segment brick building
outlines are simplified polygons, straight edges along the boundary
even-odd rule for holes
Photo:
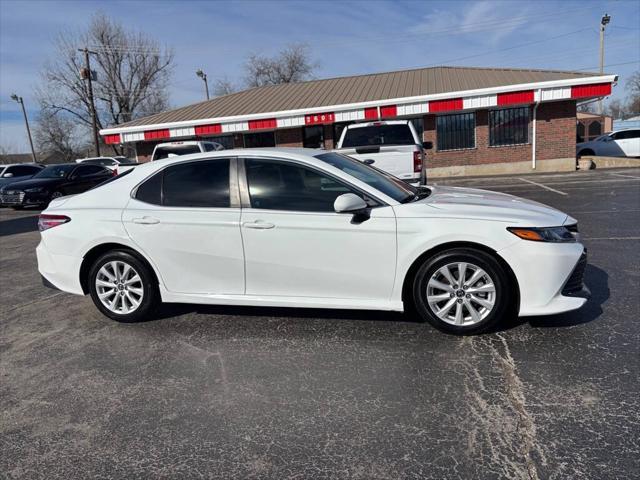
[[[576,102],[609,95],[617,76],[592,73],[538,70],[454,67],[436,67],[320,80],[255,88],[142,118],[100,131],[106,144],[135,144],[138,161],[148,161],[156,143],[193,139],[210,139],[232,148],[285,146],[333,149],[345,125],[356,122],[390,119],[410,119],[426,141],[433,141],[434,149],[428,153],[427,166],[432,174],[467,174],[516,171],[563,169],[574,164],[576,137]]]

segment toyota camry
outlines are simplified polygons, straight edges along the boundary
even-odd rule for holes
[[[39,270],[45,284],[73,294],[90,295],[97,308],[109,318],[127,323],[151,318],[161,302],[237,305],[409,311],[443,331],[458,334],[478,333],[517,316],[547,315],[577,309],[587,301],[588,293],[582,282],[587,254],[579,238],[576,220],[546,205],[505,194],[473,189],[435,186],[415,188],[388,174],[338,153],[304,149],[248,149],[240,151],[219,151],[170,158],[145,164],[84,193],[54,199],[38,220],[42,238],[37,250]]]

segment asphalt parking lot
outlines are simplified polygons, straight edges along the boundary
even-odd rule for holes
[[[478,478],[543,479],[619,479],[640,477],[640,172],[639,168],[527,176],[442,180],[435,183],[480,187],[514,194],[549,204],[577,218],[590,256],[585,280],[594,297],[582,310],[552,317],[520,318],[492,334],[463,338],[450,337],[400,314],[360,311],[333,311],[168,305],[157,320],[125,326],[102,317],[89,300],[43,288],[36,269],[36,212],[0,209],[0,376],[0,476],[7,478],[89,478],[458,479]]]

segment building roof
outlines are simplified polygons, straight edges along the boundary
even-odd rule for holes
[[[600,76],[600,74],[583,72],[504,68],[442,67],[435,67],[334,78],[259,87],[231,94],[131,121],[113,128],[122,128],[207,119],[239,116],[273,112],[296,110],[390,99],[420,96],[522,84],[526,84]]]

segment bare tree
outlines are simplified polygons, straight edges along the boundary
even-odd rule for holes
[[[47,64],[42,75],[43,83],[37,92],[44,118],[61,116],[88,129],[91,124],[91,111],[87,87],[79,72],[85,67],[84,54],[77,49],[87,47],[96,54],[91,55],[92,69],[97,73],[93,86],[99,128],[124,123],[139,117],[165,110],[168,106],[167,88],[173,62],[172,51],[163,48],[154,40],[141,33],[126,31],[122,25],[102,14],[97,14],[92,20],[87,30],[80,33],[67,32],[60,35],[57,41],[57,54],[54,60]],[[120,153],[115,146],[114,152]],[[49,130],[45,129],[41,137]]]
[[[239,89],[226,77],[221,79],[217,79],[214,83],[213,90],[214,96],[222,96],[234,93]]]
[[[626,89],[630,92],[627,101],[627,115],[632,116],[640,114],[640,70],[636,70],[631,76],[627,82]]]
[[[318,66],[317,62],[312,61],[308,46],[304,44],[291,44],[284,48],[279,54],[274,57],[267,57],[256,54],[251,54],[248,59],[245,65],[246,75],[245,80],[248,87],[258,87],[268,85],[272,85],[297,82],[309,79]]]
[[[66,116],[54,114],[45,110],[40,115],[37,120],[37,127],[35,130],[35,139],[38,151],[54,153],[65,161],[71,161],[80,156],[82,149],[82,140],[83,136],[77,123],[73,119]]]

